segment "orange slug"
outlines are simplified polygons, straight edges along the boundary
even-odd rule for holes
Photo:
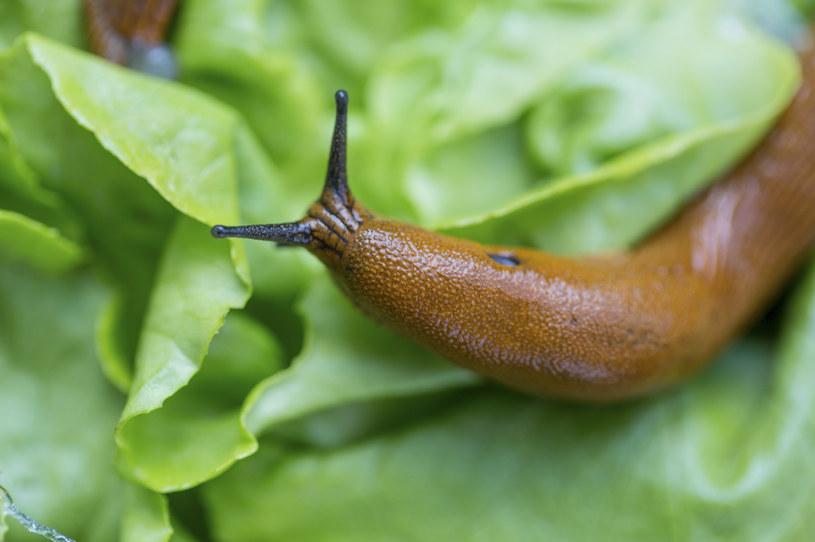
[[[91,50],[96,54],[112,62],[165,78],[174,78],[177,71],[177,65],[170,49],[163,43],[177,6],[179,0],[83,0],[87,36]]]
[[[803,86],[770,135],[730,174],[707,190],[662,229],[633,250],[602,256],[564,258],[525,248],[481,245],[376,216],[356,201],[348,188],[346,173],[346,92],[336,92],[336,118],[324,190],[302,220],[291,223],[211,228],[214,237],[242,237],[305,247],[325,264],[346,296],[369,317],[405,334],[449,360],[514,389],[533,394],[583,400],[611,400],[636,396],[671,385],[693,373],[720,351],[770,301],[808,254],[815,237],[815,56],[811,48],[802,54]]]

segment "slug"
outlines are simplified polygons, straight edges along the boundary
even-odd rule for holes
[[[178,69],[176,61],[170,48],[163,42],[177,7],[178,0],[83,0],[86,32],[92,52],[112,62],[160,77],[171,79],[176,77]]]
[[[302,220],[291,223],[212,228],[212,236],[249,238],[305,247],[325,264],[344,293],[367,316],[410,337],[450,361],[517,390],[537,395],[592,401],[615,400],[637,396],[669,386],[694,373],[724,347],[770,301],[805,258],[815,239],[815,56],[811,48],[802,54],[803,86],[768,137],[727,176],[698,197],[667,225],[634,249],[609,255],[565,258],[526,248],[480,245],[374,215],[354,198],[348,187],[346,171],[346,116],[348,98],[344,90],[336,93],[336,117],[324,190]]]

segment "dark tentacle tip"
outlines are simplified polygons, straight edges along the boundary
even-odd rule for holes
[[[225,226],[221,225],[216,225],[211,228],[211,233],[213,237],[218,238],[227,238],[227,231]]]
[[[335,94],[335,98],[336,104],[338,109],[343,109],[347,108],[348,102],[349,100],[347,92],[344,90],[338,90]]]
[[[165,44],[148,44],[139,40],[133,40],[129,47],[127,63],[130,68],[157,77],[172,80],[178,78],[179,67],[173,51],[170,47]]]

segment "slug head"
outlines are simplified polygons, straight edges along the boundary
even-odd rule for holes
[[[320,198],[309,208],[305,217],[299,221],[287,223],[234,226],[215,225],[211,231],[215,238],[236,237],[269,241],[285,246],[302,246],[314,254],[332,270],[340,270],[342,256],[351,238],[364,221],[372,218],[372,214],[355,200],[348,187],[346,164],[346,147],[348,94],[341,89],[335,93],[336,108],[335,123],[324,186]]]

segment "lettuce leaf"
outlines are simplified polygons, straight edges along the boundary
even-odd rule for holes
[[[124,401],[100,373],[94,345],[94,322],[111,292],[89,269],[66,270],[58,275],[54,269],[41,270],[2,258],[0,264],[0,368],[2,387],[0,404],[0,479],[20,509],[40,522],[78,540],[103,542],[115,539],[121,510],[122,482],[110,466],[115,450],[111,435]],[[26,533],[15,521],[8,523],[8,539],[24,541],[40,539]],[[46,261],[49,253],[48,240],[35,246],[41,250],[36,261]],[[51,240],[48,232],[40,232],[44,239]]]

